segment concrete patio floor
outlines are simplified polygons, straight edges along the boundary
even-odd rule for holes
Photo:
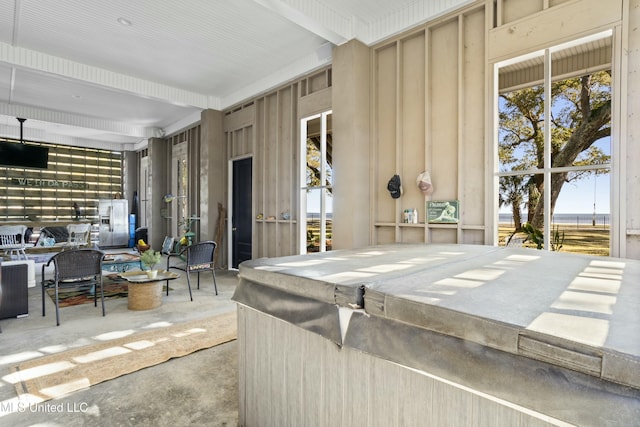
[[[158,308],[146,311],[130,311],[125,298],[106,300],[106,316],[102,317],[99,303],[97,308],[90,304],[61,308],[61,326],[55,326],[55,307],[51,298],[45,295],[46,317],[42,317],[42,301],[40,285],[41,264],[36,266],[37,287],[29,289],[29,317],[0,320],[0,425],[28,426],[236,426],[238,421],[237,348],[235,341],[204,350],[98,384],[58,399],[31,406],[20,404],[14,385],[3,379],[9,372],[9,367],[25,360],[44,355],[53,350],[59,351],[91,344],[97,335],[113,331],[138,330],[157,322],[178,323],[235,310],[237,306],[230,299],[236,287],[237,277],[235,272],[221,271],[216,272],[219,295],[215,295],[210,274],[201,275],[200,291],[196,289],[196,275],[192,275],[193,301],[190,301],[184,273],[172,282],[169,296],[163,295],[163,304]]]

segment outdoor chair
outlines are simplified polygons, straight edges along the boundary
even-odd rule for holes
[[[200,289],[200,272],[211,271],[213,279],[215,294],[218,295],[215,271],[215,264],[214,257],[217,244],[213,241],[204,241],[184,247],[179,253],[172,253],[167,256],[167,272],[172,268],[181,270],[186,272],[187,280],[191,301],[193,301],[192,292],[190,282],[190,273],[197,273],[197,288]],[[167,280],[166,293],[168,297],[169,292],[169,284]]]
[[[68,239],[67,244],[70,248],[77,248],[81,247],[88,246],[90,238],[91,224],[87,223],[81,223],[77,224],[67,224]]]
[[[56,325],[60,326],[59,305],[59,289],[71,287],[92,292],[94,297],[94,306],[97,307],[98,292],[99,292],[102,306],[102,315],[105,316],[104,293],[102,283],[102,264],[104,256],[103,252],[96,249],[80,248],[82,249],[73,249],[56,253],[42,268],[42,315],[45,316],[45,302],[46,288],[55,287]],[[53,263],[54,271],[53,278],[46,280],[44,269]]]
[[[25,235],[27,227],[23,225],[2,225],[0,228],[0,250],[6,254],[11,258],[15,255],[18,260],[22,257],[25,261],[28,259],[25,251],[26,246]]]

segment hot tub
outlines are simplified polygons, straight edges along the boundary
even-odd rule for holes
[[[495,426],[500,425],[639,425],[640,413],[640,261],[477,245],[397,245],[250,261],[240,264],[240,282],[233,298],[238,304],[240,425],[368,426],[415,425]]]

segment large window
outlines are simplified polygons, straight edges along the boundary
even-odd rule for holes
[[[610,31],[545,50],[497,65],[499,93],[497,97],[498,119],[498,145],[499,241],[503,244],[516,242],[542,249],[605,255],[610,254],[610,197],[612,98],[611,64],[612,60],[612,37]]]
[[[331,111],[303,119],[301,123],[302,135],[301,160],[302,158],[301,179],[302,184],[301,193],[301,230],[301,253],[312,252],[320,252],[331,250],[333,201],[332,189],[333,185],[332,158]]]

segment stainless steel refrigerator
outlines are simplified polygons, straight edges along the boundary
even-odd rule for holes
[[[100,229],[99,230],[99,247],[127,247],[129,240],[129,228],[128,201],[125,199],[107,199],[99,201],[98,209]]]

